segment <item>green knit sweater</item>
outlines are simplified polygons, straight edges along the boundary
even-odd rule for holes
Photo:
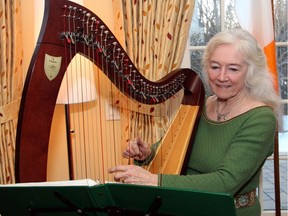
[[[188,189],[201,190],[212,192],[228,193],[234,196],[248,192],[258,187],[261,168],[267,157],[273,153],[273,146],[276,127],[276,117],[273,111],[268,106],[264,106],[255,108],[232,119],[224,122],[216,122],[208,119],[205,113],[201,116],[187,170],[186,175],[177,176],[175,175],[162,175],[161,187],[167,187]],[[237,215],[257,216],[260,215],[260,207],[258,199],[256,204],[247,208],[237,210]]]

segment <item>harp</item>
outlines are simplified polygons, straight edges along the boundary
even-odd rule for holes
[[[149,81],[139,72],[109,29],[101,19],[88,9],[75,3],[65,0],[45,0],[45,11],[41,31],[28,70],[21,101],[16,139],[16,145],[15,174],[17,182],[29,182],[46,181],[47,161],[49,138],[54,110],[59,89],[68,65],[74,55],[79,54],[92,61],[97,67],[102,68],[103,72],[120,91],[132,100],[149,105],[158,104],[172,97],[174,93],[184,89],[184,95],[181,107],[186,114],[176,120],[184,132],[189,132],[187,138],[183,139],[181,132],[177,143],[185,143],[185,147],[178,146],[174,147],[169,141],[172,135],[168,133],[166,145],[161,146],[161,151],[165,151],[167,158],[172,155],[169,152],[183,149],[177,157],[174,152],[172,157],[181,158],[178,165],[168,163],[167,167],[177,167],[176,171],[166,171],[180,173],[185,163],[185,152],[190,149],[194,134],[193,126],[197,124],[197,118],[204,99],[204,89],[201,81],[197,74],[190,69],[178,69],[171,72],[166,76],[156,82]],[[153,172],[167,172],[159,169],[160,160],[156,156],[149,169]],[[52,72],[53,79],[46,75],[47,70]],[[69,52],[70,58],[65,58]],[[87,56],[87,52],[94,53]],[[182,119],[186,117],[190,120]],[[167,162],[172,160],[166,159]]]

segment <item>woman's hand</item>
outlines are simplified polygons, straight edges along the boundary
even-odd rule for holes
[[[153,174],[139,166],[133,165],[119,165],[114,167],[113,167],[108,170],[109,173],[114,173],[114,180],[117,182],[121,182],[131,184],[144,185],[157,186],[158,184],[158,176],[157,174]]]
[[[149,157],[151,153],[151,150],[149,145],[145,142],[139,138],[136,138],[136,139],[129,141],[128,145],[126,149],[123,153],[123,157],[128,158],[133,158],[133,159],[142,161]]]

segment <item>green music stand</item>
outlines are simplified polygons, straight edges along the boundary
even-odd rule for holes
[[[12,185],[6,186],[0,186],[0,216],[51,216],[81,215],[86,216],[90,215],[133,216],[163,216],[211,216],[236,216],[233,198],[227,194],[211,193],[200,191],[184,190],[146,186],[111,183],[90,186],[88,185],[47,186],[43,185],[31,186]]]

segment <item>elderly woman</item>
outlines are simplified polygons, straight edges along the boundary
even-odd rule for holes
[[[267,157],[273,153],[273,145],[278,119],[282,117],[278,115],[279,105],[279,98],[273,86],[273,79],[267,68],[266,59],[262,49],[258,46],[256,40],[247,32],[240,29],[217,33],[209,42],[203,56],[203,65],[205,80],[210,87],[212,94],[206,98],[204,109],[198,127],[193,148],[185,175],[170,175],[152,174],[137,165],[121,165],[113,167],[108,172],[115,173],[114,178],[117,182],[122,180],[126,183],[130,183],[165,187],[184,188],[231,194],[235,199],[235,204],[237,215],[254,216],[260,216],[261,212],[260,204],[256,194],[256,188],[258,188],[261,169]],[[153,154],[154,149],[140,139],[132,140],[123,155],[137,160],[143,161]]]

